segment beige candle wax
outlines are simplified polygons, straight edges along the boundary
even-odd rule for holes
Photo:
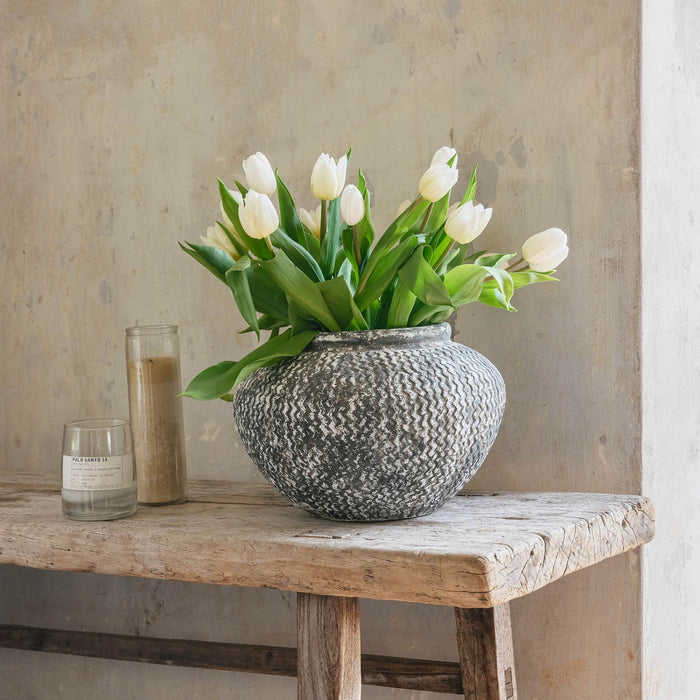
[[[163,344],[161,338],[145,338],[149,327],[138,327],[139,335],[127,335],[127,370],[130,413],[134,444],[134,453],[136,465],[138,502],[143,505],[162,505],[186,501],[186,474],[181,399],[177,396],[181,389],[178,353],[157,355],[142,352]],[[130,348],[129,343],[136,340],[135,347]]]

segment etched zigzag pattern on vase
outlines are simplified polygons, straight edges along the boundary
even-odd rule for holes
[[[382,520],[412,517],[430,513],[458,491],[480,467],[495,438],[505,406],[505,390],[501,376],[488,360],[470,348],[450,341],[448,334],[445,340],[408,343],[368,344],[314,343],[309,350],[292,359],[255,372],[239,386],[234,399],[234,411],[241,438],[251,458],[271,484],[296,505],[327,518],[343,520]],[[421,329],[409,329],[411,337],[416,335]]]

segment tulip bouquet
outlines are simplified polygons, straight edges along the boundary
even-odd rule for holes
[[[314,211],[297,208],[287,187],[262,153],[253,154],[242,163],[248,188],[238,181],[233,191],[219,180],[222,220],[208,230],[201,244],[179,245],[231,289],[240,314],[248,325],[244,332],[269,332],[269,338],[241,360],[221,362],[198,374],[183,394],[197,399],[232,398],[231,390],[256,369],[299,354],[319,332],[355,331],[428,325],[443,322],[461,306],[475,301],[512,311],[511,299],[516,288],[553,279],[551,272],[568,254],[567,237],[560,229],[548,229],[527,239],[520,257],[474,249],[473,243],[490,221],[492,210],[474,202],[477,175],[474,167],[463,197],[450,206],[450,192],[458,180],[457,153],[450,147],[439,148],[418,184],[418,196],[399,205],[395,218],[380,237],[373,226],[370,193],[361,170],[355,184],[345,185],[349,152],[337,161],[324,153],[317,160],[311,174],[311,192],[321,202]],[[277,208],[270,198],[277,193]]]

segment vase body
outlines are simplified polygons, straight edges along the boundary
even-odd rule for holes
[[[265,478],[295,505],[330,520],[373,521],[409,518],[431,513],[456,494],[481,466],[497,434],[505,404],[505,387],[500,373],[485,357],[465,346],[451,341],[449,324],[415,328],[320,334],[300,355],[270,367],[258,369],[238,386],[234,399],[234,415],[244,447]]]

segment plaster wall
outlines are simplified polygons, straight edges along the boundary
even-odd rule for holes
[[[122,329],[136,323],[179,322],[185,379],[216,360],[236,358],[252,347],[226,289],[177,249],[176,240],[195,240],[218,215],[216,177],[241,178],[240,160],[257,149],[266,151],[303,207],[313,204],[307,178],[320,150],[338,155],[353,145],[353,167],[363,166],[375,191],[376,220],[387,223],[399,201],[412,195],[434,150],[447,142],[458,148],[464,173],[479,161],[479,199],[495,208],[488,241],[514,251],[529,234],[557,225],[571,233],[572,257],[561,268],[562,283],[525,289],[516,299],[517,314],[467,307],[457,320],[457,339],[489,355],[505,376],[510,398],[501,436],[473,485],[488,488],[637,492],[641,489],[639,311],[639,2],[405,2],[385,0],[344,3],[315,0],[172,3],[129,0],[4,0],[0,5],[0,121],[5,137],[0,148],[1,259],[0,468],[58,473],[61,423],[77,417],[127,415]],[[294,645],[294,596],[271,591],[234,590],[5,568],[0,573],[0,620],[11,623],[271,644]],[[512,605],[521,696],[534,699],[639,698],[641,691],[641,573],[639,557],[632,553],[584,571]],[[274,698],[294,697],[294,681],[260,676],[154,667],[0,650],[0,697]],[[362,601],[364,652],[456,660],[450,609]],[[190,476],[260,480],[237,440],[227,405],[185,404]],[[367,687],[363,698],[433,697]]]
[[[644,7],[642,94],[642,240],[644,284],[642,294],[643,488],[656,504],[658,528],[656,538],[644,551],[644,697],[651,699],[690,699],[698,696],[698,682],[693,672],[700,648],[700,538],[697,531],[700,506],[700,366],[697,355],[700,344],[700,317],[696,307],[700,286],[696,270],[700,260],[700,239],[698,235],[700,164],[700,8],[691,0],[645,0]]]

